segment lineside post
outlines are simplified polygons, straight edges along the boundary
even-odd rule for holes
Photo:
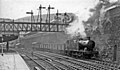
[[[48,9],[49,21],[49,32],[50,30],[50,9],[54,9],[54,7],[52,7],[49,5]]]
[[[6,48],[8,52],[9,49],[9,41],[7,41]]]
[[[113,57],[113,61],[116,61],[117,49],[117,45],[115,45],[114,48],[113,52],[114,51]]]

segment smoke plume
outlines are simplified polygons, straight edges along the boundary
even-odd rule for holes
[[[99,18],[98,16],[100,15],[100,12],[99,13],[100,10],[102,7],[101,8],[100,5],[99,6],[99,7],[97,7],[98,5],[98,4],[103,3],[101,2],[106,3],[110,3],[118,1],[116,0],[96,0],[96,2],[91,6],[89,6],[85,8],[81,8],[78,10],[81,10],[74,14],[78,17],[77,18],[74,22],[70,23],[70,26],[66,28],[68,35],[69,33],[72,37],[75,36],[81,36],[79,37],[83,38],[87,36],[85,32],[85,26],[86,28],[85,23],[86,22],[88,21],[88,19],[92,18],[91,17],[95,19],[97,18],[93,16],[99,15],[96,17]],[[97,11],[98,11],[98,12],[97,15],[96,12]],[[99,12],[98,9],[99,8],[100,8],[99,10]],[[93,24],[95,22],[94,20]]]
[[[88,9],[84,9],[85,12],[79,13],[81,12],[78,12],[74,15],[78,15],[76,16],[76,20],[72,23],[70,25],[67,29],[68,34],[71,34],[71,36],[76,36],[80,35],[80,37],[86,37],[85,29],[84,25],[84,21],[88,21],[87,20],[90,16],[91,13],[88,11],[86,10]]]

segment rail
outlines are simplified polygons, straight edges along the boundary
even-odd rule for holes
[[[35,60],[29,56],[28,55],[24,55],[24,56],[28,57],[28,58],[39,66],[42,70],[46,70],[44,66],[43,66]],[[21,57],[25,58],[23,56]],[[28,66],[29,66],[29,65],[28,64]]]
[[[108,70],[106,69],[113,70],[119,70],[119,65],[117,65],[113,63],[110,64],[106,62],[99,61],[99,62],[98,64],[96,59],[96,62],[94,62],[83,60],[79,60],[68,57],[59,55],[52,53],[44,53],[38,52],[37,54],[41,53],[39,54],[47,57],[60,59],[63,60],[64,60],[73,64],[77,66],[78,65],[84,68],[91,70],[97,70],[95,69],[100,70]]]

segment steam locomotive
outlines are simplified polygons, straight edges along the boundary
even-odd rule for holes
[[[78,58],[83,58],[87,59],[98,58],[99,53],[97,52],[99,51],[95,50],[95,42],[94,41],[89,38],[91,37],[86,37],[88,38],[83,38],[75,39],[67,40],[66,45],[68,45],[64,48],[66,49],[64,50],[66,55]]]

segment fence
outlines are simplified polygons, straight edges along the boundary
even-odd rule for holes
[[[66,45],[64,44],[60,44],[52,43],[48,43],[46,44],[37,44],[33,47],[37,50],[44,51],[46,51],[58,53],[64,53],[64,52]]]
[[[53,44],[40,44],[36,47],[38,48],[41,48],[54,50],[64,50],[65,44],[55,44],[51,43]]]

